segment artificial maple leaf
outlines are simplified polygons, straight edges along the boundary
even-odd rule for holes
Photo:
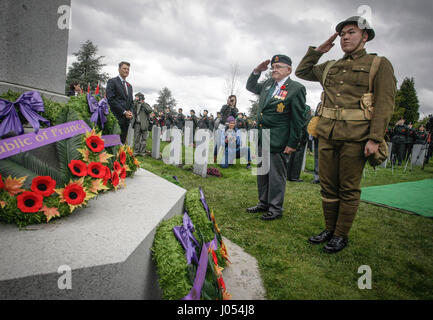
[[[26,190],[22,189],[21,188],[27,177],[28,176],[26,176],[19,178],[12,178],[10,175],[4,182],[4,189],[12,196],[14,196]]]
[[[94,194],[96,194],[101,190],[108,190],[109,188],[104,185],[102,179],[96,179],[92,181],[91,186],[89,189],[90,192]]]
[[[106,153],[108,152],[104,152],[100,154],[99,155],[99,162],[102,163],[107,163],[109,158],[113,157],[113,155]]]
[[[54,217],[60,217],[60,211],[59,213],[58,208],[48,208],[48,207],[44,205],[40,211],[42,211],[45,215],[47,219],[47,223]]]
[[[90,151],[86,148],[82,149],[77,149],[78,153],[79,151],[83,158],[83,159],[85,162],[89,162],[89,159]]]
[[[139,166],[140,166],[141,163],[139,162],[137,158],[134,158],[134,165]]]

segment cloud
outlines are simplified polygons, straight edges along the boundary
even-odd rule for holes
[[[154,103],[161,89],[168,86],[174,97],[184,109],[206,107],[214,114],[226,100],[224,85],[232,64],[238,63],[240,74],[240,90],[238,100],[240,110],[246,113],[250,105],[249,100],[256,97],[245,89],[246,81],[252,69],[262,61],[277,53],[285,53],[291,57],[295,68],[310,45],[319,45],[333,34],[336,23],[355,14],[369,14],[377,37],[367,46],[367,50],[387,57],[392,62],[399,84],[406,77],[414,77],[421,107],[420,113],[427,113],[433,110],[433,85],[430,80],[430,71],[433,61],[430,53],[433,45],[433,23],[430,17],[433,7],[431,0],[406,1],[400,0],[362,1],[371,8],[371,12],[363,12],[358,1],[347,1],[341,2],[312,0],[308,2],[279,0],[264,1],[254,0],[219,1],[201,0],[130,0],[126,1],[110,0],[72,0],[72,28],[69,35],[68,64],[73,62],[72,54],[88,39],[98,46],[98,54],[103,55],[106,66],[103,71],[113,76],[117,76],[117,65],[122,59],[131,62],[131,73],[129,79],[135,90],[145,93],[147,102]],[[299,81],[307,87],[307,103],[314,108],[319,100],[321,89],[319,84],[303,81],[292,75],[292,79]],[[337,59],[343,56],[337,42],[335,48],[320,60]]]

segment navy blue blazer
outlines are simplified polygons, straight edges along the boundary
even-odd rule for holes
[[[133,103],[133,90],[131,85],[126,81],[127,86],[128,90],[128,94],[127,96],[119,76],[109,79],[107,83],[106,92],[106,97],[111,110],[115,116],[119,119],[123,119],[124,117],[123,113],[126,111],[132,111]]]

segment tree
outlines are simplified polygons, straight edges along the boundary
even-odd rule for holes
[[[158,112],[162,111],[166,111],[164,110],[169,107],[171,112],[175,112],[175,108],[177,103],[175,99],[172,96],[172,94],[170,90],[166,87],[164,87],[159,93],[159,97],[158,97],[155,105],[154,106]]]
[[[396,108],[395,113],[402,113],[404,118],[408,124],[410,122],[414,123],[418,121],[419,117],[419,102],[416,91],[415,87],[414,78],[410,78],[406,77],[403,81],[396,95]]]
[[[240,78],[239,63],[235,63],[230,65],[230,72],[226,78],[225,81],[224,94],[225,92],[226,97],[233,95],[239,96],[241,86],[239,76]]]
[[[256,119],[257,117],[257,112],[259,100],[259,95],[256,95],[256,100],[250,100],[251,106],[249,109],[248,113],[248,117],[252,119]],[[263,81],[258,82],[262,84],[267,80],[270,79],[272,75],[272,73],[273,72],[269,71],[265,73]]]
[[[102,68],[106,65],[101,62],[104,56],[97,56],[98,47],[88,40],[83,44],[82,44],[78,52],[72,53],[77,59],[69,68],[66,81],[66,91],[68,91],[70,85],[74,82],[79,82],[85,93],[87,90],[87,85],[90,84],[91,92],[95,90],[99,81],[102,94],[104,90],[101,86],[106,83],[109,77],[107,73],[102,72]]]

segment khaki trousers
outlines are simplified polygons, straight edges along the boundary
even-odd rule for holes
[[[321,188],[322,204],[325,218],[326,228],[331,231],[334,231],[334,236],[347,237],[349,233],[359,205],[361,192],[360,185],[363,171],[366,161],[364,154],[365,142],[342,141],[330,140],[320,137],[319,140],[319,173]]]

